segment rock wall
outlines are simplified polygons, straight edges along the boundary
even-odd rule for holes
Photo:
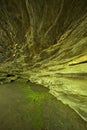
[[[41,84],[45,86],[50,88],[50,93],[52,94],[64,103],[67,104],[75,110],[83,119],[87,121],[87,87],[86,83],[87,77],[87,0],[36,0],[19,0],[21,1],[15,0],[0,0],[0,71],[1,75],[0,78],[1,82],[5,80],[10,81],[11,79],[15,80],[19,77],[28,79],[36,83]]]

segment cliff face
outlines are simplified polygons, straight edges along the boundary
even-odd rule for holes
[[[87,77],[87,0],[29,0],[19,0],[21,1],[15,0],[0,0],[0,61],[1,83],[2,79],[10,81],[12,75],[13,80],[19,77],[28,79],[32,81],[43,85],[50,88],[50,92],[60,100],[64,103],[68,104],[71,107],[84,119],[87,121],[87,112],[86,108],[87,100],[87,87],[86,83]]]

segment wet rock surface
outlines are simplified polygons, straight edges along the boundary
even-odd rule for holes
[[[12,83],[20,79],[32,82],[49,88],[50,89],[50,93],[54,95],[57,99],[62,101],[65,104],[72,108],[83,120],[87,121],[87,63],[87,0],[36,0],[19,0],[19,4],[17,0],[0,0],[0,84],[6,84],[12,82]]]
[[[49,91],[48,89],[34,84],[26,83],[25,84],[24,81],[20,81],[13,83],[6,84],[2,85],[0,85],[0,129],[3,130],[20,130],[18,129],[25,130],[82,130],[80,129],[85,130],[87,129],[87,124],[71,109],[66,105],[62,104],[62,102],[58,101],[55,97],[48,93]]]

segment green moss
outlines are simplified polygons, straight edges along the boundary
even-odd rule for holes
[[[18,82],[16,82],[8,84],[0,85],[0,129],[3,130],[59,130],[68,130],[66,129],[75,130],[80,130],[80,127],[82,130],[86,130],[86,125],[84,121],[73,111],[67,106],[58,101],[50,94],[49,94],[47,89],[46,88],[42,88],[38,85],[31,85],[22,81]],[[82,123],[79,123],[80,122]]]

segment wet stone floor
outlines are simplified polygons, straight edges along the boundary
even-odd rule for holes
[[[84,121],[67,105],[62,104],[60,101],[56,100],[56,98],[50,94],[48,89],[41,86],[30,83],[21,82],[17,81],[19,82],[15,82],[7,84],[0,85],[0,130],[87,130],[87,123]]]

